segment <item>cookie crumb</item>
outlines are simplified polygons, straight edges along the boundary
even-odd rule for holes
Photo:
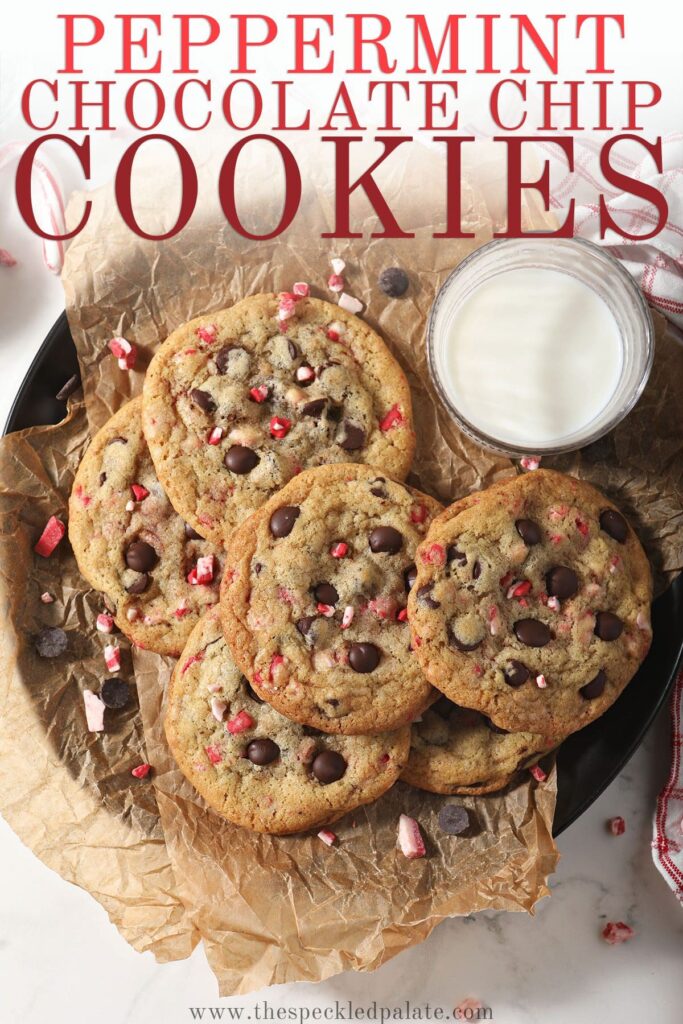
[[[621,944],[628,941],[634,937],[635,931],[628,925],[623,922],[608,922],[605,926],[601,933],[603,938],[607,943],[612,945]]]
[[[616,816],[608,820],[607,825],[611,834],[615,836],[624,835],[626,828],[625,819],[620,816]]]

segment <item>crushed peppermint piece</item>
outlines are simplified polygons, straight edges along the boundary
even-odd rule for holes
[[[112,616],[106,613],[101,613],[97,615],[96,622],[96,627],[97,631],[108,634],[112,633],[114,626],[114,620]]]
[[[623,922],[608,922],[605,926],[601,933],[604,940],[609,944],[614,945],[623,943],[634,937],[635,933],[631,927]]]
[[[296,369],[296,379],[300,382],[310,382],[314,380],[316,376],[315,370],[310,365],[302,365]]]
[[[386,432],[395,427],[402,425],[404,421],[403,414],[397,405],[393,405],[379,423],[379,427],[382,432]]]
[[[401,851],[407,859],[415,859],[423,857],[426,853],[426,849],[418,822],[414,819],[402,813],[399,818],[398,833],[398,844]]]
[[[211,701],[211,713],[218,722],[222,722],[227,708],[227,702],[214,696]]]
[[[647,615],[641,611],[637,614],[636,622],[637,628],[642,631],[649,632],[651,627],[650,626],[649,620]]]
[[[109,671],[118,671],[121,666],[120,648],[116,645],[106,645],[104,649],[104,657],[106,666]]]
[[[213,343],[216,339],[218,327],[214,324],[202,325],[196,329],[195,333],[198,338],[205,343],[209,344]]]
[[[608,820],[608,828],[612,835],[617,836],[624,835],[626,828],[625,819],[620,816],[616,816]]]
[[[515,581],[509,588],[506,595],[507,599],[511,599],[520,598],[530,593],[532,588],[531,582],[527,580],[522,581]]]
[[[521,468],[527,471],[535,471],[540,467],[541,457],[539,456],[530,456],[528,457],[523,457],[520,461]]]
[[[3,248],[0,248],[0,266],[8,267],[12,267],[16,265],[17,261],[9,252],[9,251]]]
[[[100,732],[104,730],[104,717],[105,705],[98,695],[87,688],[83,693],[84,706],[88,730],[91,732]]]
[[[333,605],[326,604],[319,602],[316,607],[318,612],[325,617],[329,618],[333,617],[335,610]]]
[[[535,680],[537,687],[542,689],[547,687],[547,682],[544,674],[537,675]]]
[[[248,712],[242,710],[233,718],[228,720],[226,727],[232,736],[254,727],[254,720]]]
[[[339,342],[344,338],[346,331],[345,325],[340,321],[333,321],[327,326],[326,335],[331,341]]]
[[[45,591],[40,595],[40,599],[42,603],[47,604],[53,603],[55,599],[49,592]]]
[[[222,427],[218,426],[212,429],[208,435],[207,439],[207,443],[210,445],[215,446],[219,444],[223,437],[224,432]]]
[[[351,624],[353,620],[354,616],[354,610],[353,606],[349,605],[345,607],[343,614],[341,625],[341,629],[347,629]]]
[[[336,542],[330,549],[330,555],[335,558],[339,559],[345,557],[349,549],[348,545],[344,542]]]
[[[333,274],[328,277],[328,288],[333,292],[338,293],[343,291],[345,283],[344,278],[341,274]]]
[[[285,321],[291,318],[294,314],[296,304],[298,297],[292,293],[286,292],[281,292],[278,297],[278,317],[280,321]]]
[[[271,436],[276,439],[282,439],[288,434],[292,424],[290,420],[284,417],[274,416],[270,419],[269,428]]]
[[[125,506],[125,510],[128,512],[132,512],[134,511],[136,506],[136,502],[132,499],[128,500]]]
[[[222,761],[222,754],[220,750],[215,746],[212,745],[205,748],[205,751],[211,763],[215,765]]]
[[[251,387],[249,393],[252,400],[259,404],[263,403],[269,397],[269,388],[265,385]]]
[[[119,367],[123,370],[130,370],[134,368],[137,358],[137,347],[122,337],[114,337],[109,341],[108,346],[113,355],[117,358]]]
[[[148,498],[150,492],[143,486],[139,484],[135,483],[131,485],[131,489],[137,502],[142,502],[147,496]]]
[[[45,526],[41,535],[34,547],[34,551],[39,555],[46,558],[52,554],[65,535],[66,528],[63,522],[53,515],[49,519]]]
[[[542,783],[547,780],[547,773],[539,766],[541,765],[536,764],[529,769],[530,773],[537,781]]]
[[[284,656],[280,654],[275,654],[271,660],[269,668],[269,680],[272,682],[274,679],[275,672],[278,667],[285,664],[286,660]]]
[[[148,777],[150,773],[151,769],[151,765],[148,763],[143,763],[131,770],[131,775],[138,779],[142,779]]]
[[[363,303],[353,296],[343,291],[342,291],[337,304],[346,311],[353,314],[357,314],[361,312],[363,308]]]
[[[422,504],[411,507],[410,517],[412,522],[416,524],[422,524],[426,521],[428,514],[428,510],[426,506]]]
[[[198,558],[196,566],[187,574],[187,581],[192,585],[207,585],[213,582],[215,570],[215,556],[212,554]]]
[[[560,603],[558,597],[552,596],[547,598],[547,607],[551,610],[556,612],[560,610]]]
[[[330,264],[335,275],[341,275],[346,268],[346,264],[344,260],[337,257],[330,260]]]
[[[420,556],[421,560],[424,564],[440,565],[444,565],[446,560],[446,552],[442,545],[434,543],[427,549],[421,552]]]
[[[398,610],[396,614],[396,621],[403,622],[407,621],[408,615],[407,608],[403,607]]]
[[[332,831],[328,829],[323,829],[317,833],[318,838],[324,843],[328,846],[333,846],[337,841],[337,835]]]
[[[308,284],[304,282],[296,282],[293,286],[292,291],[294,295],[298,298],[304,298],[309,296],[310,292],[310,288]]]

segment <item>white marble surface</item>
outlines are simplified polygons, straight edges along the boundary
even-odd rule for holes
[[[87,895],[46,869],[0,820],[0,978],[0,1020],[22,1024],[79,1024],[91,1019],[100,1024],[181,1024],[192,1019],[189,1007],[245,1006],[245,1017],[256,1001],[267,998],[272,1008],[332,1006],[336,1000],[353,1000],[359,1005],[399,1006],[404,1000],[452,1009],[464,996],[476,996],[493,1009],[493,1019],[508,1024],[532,1024],[644,1020],[674,1024],[681,1019],[683,931],[683,912],[652,864],[650,852],[651,816],[656,794],[668,772],[668,719],[664,712],[633,760],[595,805],[560,839],[561,863],[552,881],[553,895],[539,905],[535,918],[500,914],[446,922],[422,946],[407,952],[372,975],[344,975],[323,984],[279,987],[247,998],[221,1000],[201,948],[187,961],[163,966],[129,948],[108,920],[103,910]],[[0,419],[4,421],[10,402],[35,350],[62,306],[61,285],[41,268],[38,246],[10,222],[8,228],[20,266],[0,273],[0,366],[3,384],[0,396]],[[627,920],[636,930],[636,938],[626,946],[608,947],[599,936],[601,928],[608,919]],[[627,834],[617,839],[607,833],[604,822],[616,813],[627,820]]]

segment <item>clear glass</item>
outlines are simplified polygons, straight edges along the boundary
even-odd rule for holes
[[[441,400],[463,431],[482,446],[511,457],[554,454],[578,449],[597,440],[615,427],[631,410],[642,393],[650,373],[654,356],[654,330],[648,306],[637,285],[621,263],[600,247],[583,239],[526,238],[495,240],[478,249],[456,267],[440,288],[430,313],[427,335],[427,353],[431,377]],[[591,288],[605,302],[616,321],[622,345],[622,360],[620,376],[611,399],[592,420],[556,444],[527,447],[485,433],[463,415],[444,385],[445,373],[443,361],[450,324],[464,301],[481,284],[498,274],[518,268],[535,268],[559,271],[572,276]]]

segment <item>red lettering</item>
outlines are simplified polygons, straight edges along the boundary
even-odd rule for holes
[[[595,27],[595,67],[586,70],[587,74],[613,74],[615,69],[606,67],[606,22],[615,21],[619,29],[621,38],[624,38],[624,15],[614,14],[589,14],[587,15],[578,15],[576,23],[576,38],[579,38],[583,25],[587,23],[593,23]]]
[[[150,21],[154,26],[158,36],[161,32],[161,15],[149,15],[123,14],[114,16],[122,22],[122,67],[117,69],[116,73],[129,73],[148,74],[159,73],[161,69],[161,54],[157,50],[157,59],[151,67],[133,66],[132,59],[132,51],[134,47],[139,47],[144,57],[148,57],[148,29],[144,28],[140,36],[134,40],[132,34],[134,21]]]
[[[36,85],[45,85],[55,101],[58,101],[58,87],[56,79],[51,82],[45,79],[35,79],[28,83],[22,92],[21,105],[22,115],[25,121],[32,129],[40,131],[46,131],[53,127],[58,119],[58,114],[56,110],[51,120],[48,124],[42,125],[37,124],[31,112],[31,105],[33,90]]]
[[[184,105],[184,95],[187,88],[191,85],[196,85],[200,87],[204,93],[205,97],[210,101],[212,95],[211,80],[204,81],[197,79],[188,79],[180,84],[176,92],[174,103],[174,107],[175,115],[180,125],[185,129],[193,131],[199,131],[206,127],[209,123],[211,119],[211,114],[207,113],[204,121],[200,124],[193,125],[189,124],[185,116]]]
[[[84,70],[75,66],[74,59],[76,46],[85,47],[97,44],[104,37],[104,24],[99,18],[86,14],[81,15],[58,15],[57,17],[64,21],[65,57],[65,66],[58,72],[69,74],[80,73]],[[76,40],[76,24],[79,20],[89,22],[93,29],[90,39]]]
[[[600,156],[600,165],[602,174],[606,182],[614,187],[616,191],[632,195],[649,203],[656,209],[658,215],[656,220],[651,214],[642,212],[638,214],[640,220],[653,225],[652,229],[642,234],[633,234],[621,228],[610,214],[607,202],[602,194],[599,198],[601,228],[601,238],[605,237],[607,230],[612,230],[623,238],[635,241],[644,241],[657,235],[666,225],[669,210],[666,198],[657,188],[643,181],[622,173],[612,166],[610,159],[614,146],[622,140],[639,144],[652,156],[657,170],[661,174],[663,170],[662,141],[659,136],[654,144],[633,134],[613,136],[602,148]]]
[[[328,118],[324,125],[321,126],[321,130],[327,131],[332,130],[339,130],[332,125],[333,119],[340,118],[346,118],[349,123],[343,127],[358,131],[363,130],[363,126],[359,122],[350,96],[346,84],[342,81],[340,84],[332,104]]]
[[[125,151],[118,166],[115,178],[115,195],[117,204],[122,217],[127,226],[138,236],[150,240],[162,240],[172,237],[180,232],[188,222],[195,208],[198,191],[198,181],[195,167],[187,150],[176,140],[169,136],[161,134],[153,134],[144,136],[132,143]],[[132,204],[132,173],[135,156],[140,148],[149,141],[161,141],[167,143],[174,149],[180,165],[182,182],[180,208],[175,223],[168,231],[158,234],[149,233],[140,227],[136,219]]]
[[[276,137],[268,135],[253,135],[240,140],[228,153],[220,171],[218,188],[221,207],[231,227],[243,237],[254,240],[267,240],[278,236],[288,228],[297,212],[301,200],[302,188],[301,176],[294,156],[287,146]],[[267,141],[275,146],[282,160],[285,174],[285,197],[280,220],[273,230],[264,234],[251,233],[242,224],[236,207],[235,180],[238,157],[247,144],[256,140]]]
[[[523,230],[522,222],[523,204],[523,190],[530,189],[538,192],[542,197],[546,212],[550,207],[550,169],[548,160],[544,161],[542,175],[534,182],[525,182],[522,178],[522,147],[525,142],[550,143],[559,147],[564,153],[567,159],[568,170],[573,171],[573,138],[519,137],[494,137],[494,142],[504,142],[507,147],[507,229],[503,232],[495,232],[494,237],[510,238],[525,237],[572,237],[573,233],[575,200],[571,198],[567,218],[558,230],[546,232],[538,231],[527,233]]]
[[[238,56],[237,67],[233,69],[233,73],[246,74],[254,73],[256,69],[249,67],[249,48],[269,45],[277,37],[277,24],[273,19],[265,15],[256,14],[252,15],[237,14],[230,17],[237,21],[237,46]],[[265,35],[260,39],[249,39],[248,28],[251,21],[260,21],[265,27]]]
[[[649,81],[624,81],[627,88],[627,99],[628,121],[625,127],[627,131],[636,131],[643,130],[643,126],[637,123],[637,111],[640,109],[646,109],[655,106],[660,100],[662,96],[662,91],[660,87],[657,83]],[[637,102],[637,92],[639,86],[647,86],[650,90],[650,100],[641,102]]]
[[[224,92],[222,104],[223,113],[226,121],[231,127],[241,131],[250,130],[260,119],[263,107],[263,103],[260,91],[256,85],[250,79],[235,79],[229,85]],[[232,95],[237,86],[245,86],[247,91],[251,93],[252,107],[252,115],[247,124],[237,124],[232,113]],[[241,104],[237,104],[241,109]]]
[[[434,142],[445,142],[447,151],[447,160],[446,164],[447,178],[446,182],[447,198],[447,211],[446,226],[444,232],[434,232],[433,238],[462,238],[475,237],[475,233],[463,232],[461,221],[462,208],[461,199],[462,155],[462,144],[475,141],[475,137],[459,137],[447,136],[445,137],[434,137]]]
[[[413,15],[408,14],[407,18],[413,21],[413,50],[415,62],[413,67],[408,69],[408,73],[426,73],[425,68],[418,63],[418,58],[421,42],[424,48],[431,72],[437,74],[447,44],[449,48],[449,62],[443,73],[450,74],[459,74],[463,72],[459,65],[459,23],[465,16],[461,14],[453,14],[448,16],[438,49],[436,48],[431,35],[426,15]]]
[[[29,229],[43,239],[55,241],[64,241],[76,236],[84,227],[89,218],[92,204],[90,200],[85,200],[83,216],[77,226],[70,232],[62,234],[50,233],[42,229],[37,222],[33,208],[31,187],[33,163],[38,150],[45,142],[58,141],[67,145],[77,156],[86,179],[90,179],[90,139],[86,136],[80,144],[67,136],[56,134],[43,136],[30,144],[21,156],[18,164],[15,185],[15,190],[18,209]]]
[[[306,47],[310,47],[316,57],[320,58],[321,42],[321,33],[320,28],[316,28],[311,38],[305,38],[304,34],[306,23],[310,21],[318,21],[323,23],[331,34],[333,30],[334,20],[332,15],[296,14],[289,14],[288,18],[294,21],[294,67],[289,69],[288,74],[325,73],[331,73],[334,69],[334,54],[332,53],[324,66],[314,67],[306,66],[304,51]]]
[[[526,15],[512,15],[518,21],[518,33],[517,44],[519,64],[511,73],[515,74],[530,74],[530,68],[526,67],[523,60],[524,38],[528,37],[552,74],[558,74],[558,22],[564,19],[565,15],[555,15],[551,14],[544,16],[551,21],[553,26],[553,37],[552,52],[544,42],[530,17]]]
[[[504,87],[511,86],[517,89],[522,101],[526,102],[526,81],[518,82],[513,79],[503,79],[498,81],[491,91],[490,100],[490,109],[493,120],[498,127],[505,131],[515,131],[522,127],[526,119],[526,110],[522,113],[519,120],[513,124],[503,123],[499,107],[499,97]]]
[[[392,136],[375,140],[383,146],[383,153],[351,185],[350,178],[350,147],[353,142],[365,142],[362,136],[332,138],[324,136],[321,141],[335,144],[336,185],[335,192],[335,228],[333,232],[323,232],[321,238],[362,238],[362,232],[352,232],[350,224],[350,197],[359,187],[363,190],[380,220],[384,230],[370,233],[372,238],[413,238],[415,233],[404,232],[396,220],[378,185],[373,176],[376,169],[403,143],[412,141],[411,137]]]
[[[153,79],[138,79],[131,84],[126,93],[124,104],[125,114],[129,121],[137,130],[150,131],[157,127],[163,118],[165,111],[165,97],[161,88]],[[135,113],[135,99],[138,89],[142,85],[151,86],[156,106],[156,112],[148,125],[140,122]]]
[[[372,69],[364,66],[363,57],[365,46],[374,47],[376,53],[378,70],[384,74],[389,74],[395,71],[397,64],[395,60],[390,63],[385,48],[381,42],[387,38],[391,31],[391,22],[386,16],[374,14],[347,14],[346,17],[352,21],[353,29],[353,64],[349,69],[350,73],[371,73]],[[365,36],[365,22],[371,19],[378,23],[379,27],[376,35],[369,38]]]
[[[201,47],[210,45],[218,39],[220,34],[220,26],[218,21],[211,16],[200,14],[180,14],[172,16],[180,22],[180,60],[179,67],[173,70],[177,74],[198,74],[198,69],[191,66],[191,52],[194,47]],[[202,21],[209,29],[204,39],[192,39],[191,26],[194,21]]]

